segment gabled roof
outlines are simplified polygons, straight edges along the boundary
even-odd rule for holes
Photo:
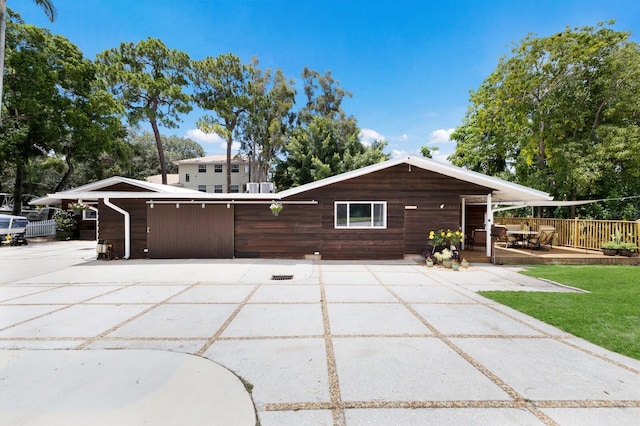
[[[491,190],[493,202],[534,200],[547,201],[554,198],[547,193],[500,179],[434,160],[418,156],[411,156],[393,159],[327,178],[277,193],[281,199],[336,183],[341,182],[375,172],[403,164],[438,173],[443,175],[489,188]]]
[[[487,188],[486,194],[462,194],[467,196],[468,202],[486,202],[486,196],[491,193],[493,203],[521,201],[539,202],[550,201],[553,197],[547,193],[500,179],[437,161],[417,156],[394,159],[372,165],[276,193],[209,193],[172,186],[152,183],[121,177],[114,177],[95,182],[69,190],[48,195],[56,199],[82,199],[89,200],[109,197],[114,198],[174,199],[197,200],[280,200],[309,191],[400,165],[406,164],[410,167],[415,167],[474,184]],[[124,183],[140,188],[140,191],[116,191],[105,189],[119,183]]]
[[[117,184],[124,183],[136,187],[138,187],[142,190],[161,193],[184,194],[192,193],[197,191],[190,189],[182,188],[174,186],[148,182],[119,176],[116,176],[94,182],[68,190],[57,193],[57,194],[85,192],[100,191],[100,190]]]

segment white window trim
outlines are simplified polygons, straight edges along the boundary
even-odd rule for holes
[[[82,220],[84,221],[97,220],[98,213],[97,210],[90,209],[88,210],[83,210],[82,213]],[[95,208],[99,207],[97,202],[86,202],[83,204],[86,204],[91,207]],[[87,216],[90,214],[87,212],[92,212],[91,215],[93,216]]]
[[[351,229],[365,229],[378,230],[387,229],[387,201],[334,201],[334,229],[348,230]],[[349,226],[349,206],[352,204],[371,204],[372,214],[374,210],[374,205],[383,205],[383,225],[378,226],[373,225],[373,213],[372,216],[372,221],[369,225],[363,226]],[[338,216],[337,212],[338,206],[343,204],[347,204],[347,226],[338,226]]]

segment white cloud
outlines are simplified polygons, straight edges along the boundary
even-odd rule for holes
[[[434,131],[430,133],[430,139],[429,143],[435,144],[436,143],[446,143],[451,142],[450,135],[454,132],[455,128],[450,128],[448,129],[439,129]]]
[[[405,158],[409,156],[408,152],[403,150],[392,150],[391,153],[391,157],[392,159]]]
[[[438,150],[439,151],[432,152],[433,159],[437,161],[449,164],[451,164],[451,163],[447,158],[449,154],[445,153],[442,152]]]
[[[197,142],[202,143],[223,143],[226,149],[226,144],[223,139],[218,135],[214,133],[205,133],[199,129],[191,129],[186,131],[186,136],[189,138]]]
[[[409,139],[408,135],[405,133],[403,133],[399,138],[400,141],[405,141]]]
[[[385,136],[371,129],[361,129],[359,136],[360,141],[363,145],[367,146],[371,146],[372,143],[376,140],[385,140]]]

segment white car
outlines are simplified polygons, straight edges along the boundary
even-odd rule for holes
[[[25,237],[26,228],[29,220],[26,217],[0,214],[0,241],[2,244],[19,245],[27,244],[27,241]]]

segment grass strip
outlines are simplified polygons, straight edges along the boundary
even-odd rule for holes
[[[589,291],[591,293],[550,293],[493,291],[480,293],[484,296],[536,318],[595,344],[627,356],[640,360],[640,267],[635,266],[569,265],[539,265],[529,267],[521,273],[529,276],[548,279],[563,284]]]

